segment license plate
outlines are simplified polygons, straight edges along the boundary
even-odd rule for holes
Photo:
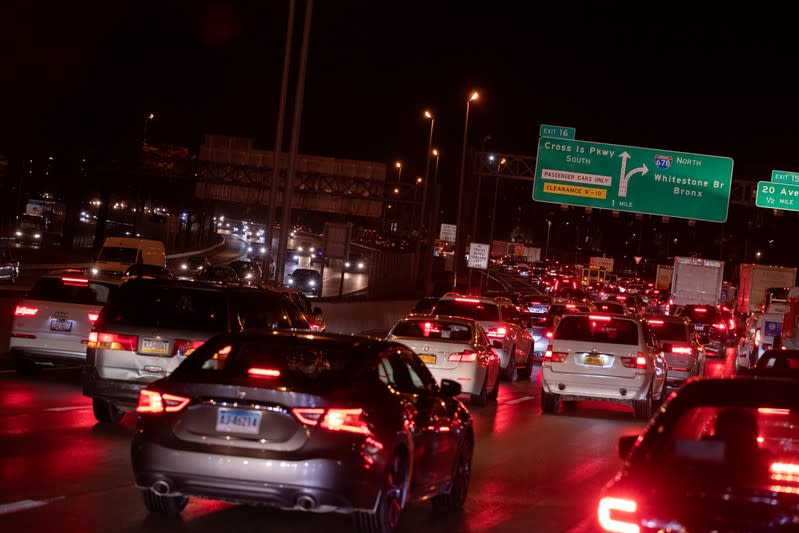
[[[252,435],[258,434],[260,430],[261,418],[261,413],[259,412],[235,409],[220,409],[217,416],[216,431],[221,432],[228,432]]]
[[[436,362],[436,356],[432,354],[419,354],[419,357],[424,363],[429,364],[435,364]]]
[[[703,331],[705,326],[702,324],[695,324],[694,327],[695,330],[698,331]]]
[[[548,306],[528,306],[528,311],[533,314],[546,314],[548,311]]]
[[[72,327],[72,321],[64,319],[52,319],[50,323],[50,329],[53,331],[66,332],[70,332]]]
[[[586,355],[583,361],[585,365],[596,366],[604,366],[604,361],[601,356],[591,355]]]
[[[143,338],[140,350],[140,353],[159,355],[167,355],[169,352],[169,342],[165,340],[147,338]]]

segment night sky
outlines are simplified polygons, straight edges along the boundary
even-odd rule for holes
[[[556,11],[533,2],[396,2],[316,0],[315,4],[300,149],[304,153],[386,162],[405,160],[408,175],[422,175],[428,128],[420,113],[428,106],[437,114],[435,145],[442,148],[441,174],[444,184],[453,184],[458,174],[466,95],[475,88],[483,98],[471,108],[470,144],[478,147],[487,135],[487,150],[534,155],[539,123],[574,126],[580,139],[729,156],[735,158],[735,178],[767,179],[771,169],[799,170],[797,49],[788,13],[756,13],[751,6],[703,15],[697,8],[666,4],[647,13],[601,5],[589,9],[570,4]],[[288,0],[122,1],[112,2],[49,2],[13,7],[0,20],[5,60],[0,117],[0,150],[28,152],[102,150],[137,138],[146,112],[158,115],[149,133],[154,142],[198,146],[205,132],[254,137],[258,146],[271,149],[274,134]],[[299,0],[296,24],[297,49],[305,3]]]

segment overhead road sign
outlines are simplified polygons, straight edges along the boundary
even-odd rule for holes
[[[544,137],[570,139],[574,139],[576,131],[574,127],[567,127],[543,124],[540,124],[539,137]]]
[[[756,199],[756,206],[764,208],[788,210],[793,211],[799,211],[799,185],[794,185],[786,183],[760,181],[757,186]]]
[[[575,140],[546,138],[539,138],[533,199],[537,201],[681,218],[718,222],[726,222],[731,189],[733,162],[732,158]]]

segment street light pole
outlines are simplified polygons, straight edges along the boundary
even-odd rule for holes
[[[547,233],[545,249],[544,258],[544,262],[545,264],[548,259],[548,254],[550,235],[550,231],[552,222],[549,220],[547,220]]]
[[[463,262],[464,246],[464,234],[462,220],[462,215],[465,167],[468,133],[468,129],[470,105],[472,101],[476,101],[479,97],[479,93],[475,90],[467,100],[466,105],[464,132],[462,148],[462,156],[459,180],[459,189],[456,220],[456,242],[454,260],[454,271],[453,288],[457,287],[457,279],[461,269],[461,263]]]

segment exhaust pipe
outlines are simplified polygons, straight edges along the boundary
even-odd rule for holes
[[[296,505],[303,510],[307,511],[316,508],[317,504],[315,500],[312,496],[306,494],[302,494],[296,498]]]
[[[158,495],[163,496],[167,495],[172,491],[171,487],[169,483],[163,480],[158,480],[151,486],[151,490]]]

